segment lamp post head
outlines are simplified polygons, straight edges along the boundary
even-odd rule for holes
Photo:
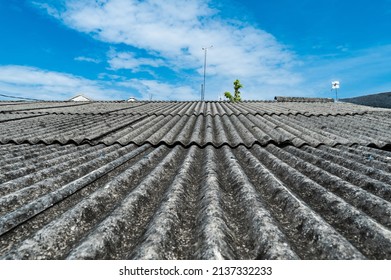
[[[201,49],[206,51],[208,49],[213,48],[213,45],[208,46],[210,47],[201,47],[203,48]]]

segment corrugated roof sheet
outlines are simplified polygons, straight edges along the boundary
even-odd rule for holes
[[[391,120],[389,111],[335,103],[313,104],[308,108],[282,102],[278,103],[299,113],[279,113],[273,102],[247,102],[238,104],[211,102],[148,102],[120,103],[100,102],[71,106],[66,102],[0,103],[0,189],[0,258],[5,259],[309,259],[391,259],[391,171],[390,132]],[[82,108],[100,113],[80,114]],[[350,111],[336,114],[340,107]]]
[[[189,116],[208,115],[237,115],[246,114],[273,115],[290,114],[295,115],[299,114],[309,116],[359,114],[376,111],[391,111],[387,109],[374,108],[346,103],[305,102],[274,102],[268,101],[254,102],[250,101],[233,104],[228,102],[138,102],[86,102],[81,104],[73,102],[41,102],[5,104],[0,103],[0,113],[21,113],[40,114],[44,113],[59,114],[94,114],[147,115],[181,116],[185,115]]]
[[[250,149],[243,147],[232,149],[225,146],[219,149],[209,146],[203,149],[195,146],[189,148],[160,146],[156,149],[149,145],[137,146],[42,145],[18,145],[8,144],[1,147],[0,232],[1,236],[0,251],[2,258],[31,259],[52,258],[85,259],[122,259],[126,258],[159,259],[244,259],[253,258],[270,259],[323,258],[327,259],[374,258],[391,258],[391,183],[390,152],[361,146],[349,147],[344,146],[315,148],[307,146],[300,148],[289,146],[281,148],[272,144],[265,147],[255,145]]]
[[[353,144],[374,145],[382,148],[387,145],[391,136],[391,119],[373,112],[360,115],[316,116],[310,117],[299,115],[230,115],[214,115],[183,116],[175,115],[152,115],[148,116],[140,115],[87,115],[82,117],[77,115],[60,115],[0,114],[0,130],[4,132],[0,136],[0,143],[36,143],[43,142],[47,144],[56,143],[87,143],[96,144],[103,143],[107,145],[118,143],[122,145],[133,144],[141,145],[148,143],[154,145],[165,144],[170,145],[179,144],[186,146],[196,144],[202,147],[210,144],[216,147],[224,145],[235,147],[242,144],[249,147],[256,143],[263,145],[271,143],[284,144],[288,143],[298,146],[305,144],[316,146],[323,144],[333,145],[340,144]]]

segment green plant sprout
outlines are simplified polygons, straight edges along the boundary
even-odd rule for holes
[[[238,79],[236,79],[233,84],[234,86],[234,95],[232,96],[233,95],[229,92],[228,91],[224,93],[225,97],[229,99],[232,102],[240,102],[241,100],[240,92],[239,89],[243,87],[243,86]]]

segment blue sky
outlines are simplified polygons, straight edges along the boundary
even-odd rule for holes
[[[77,0],[0,0],[0,94],[47,100],[65,100],[77,94],[83,94],[97,100],[122,100],[132,96],[142,100],[198,100],[203,79],[204,47],[212,46],[207,52],[206,100],[216,100],[227,90],[232,91],[232,82],[238,78],[243,85],[242,96],[245,100],[272,99],[275,95],[288,96],[334,97],[331,91],[331,81],[340,80],[339,98],[357,96],[387,91],[391,91],[391,0],[368,1],[364,0],[348,1],[336,0],[274,0],[242,1],[198,0],[166,1],[104,0],[89,1]]]

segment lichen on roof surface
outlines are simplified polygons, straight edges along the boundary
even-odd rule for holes
[[[5,259],[367,259],[391,259],[391,136],[391,111],[343,103],[315,102],[243,102],[235,104],[224,102],[136,102],[85,102],[78,104],[71,102],[0,102],[0,258]]]

